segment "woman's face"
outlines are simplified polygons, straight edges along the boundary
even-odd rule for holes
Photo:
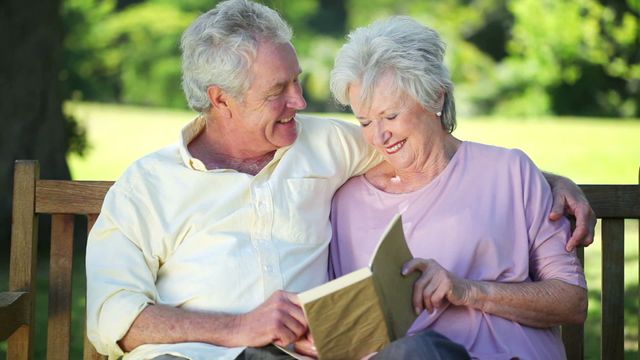
[[[357,84],[351,85],[349,89],[349,98],[351,107],[362,128],[364,138],[368,143],[376,148],[395,169],[420,171],[420,166],[425,164],[435,140],[446,135],[437,116],[429,112],[411,96],[401,91],[396,91],[391,73],[382,77],[375,86],[370,107],[364,105],[360,99],[361,85]]]

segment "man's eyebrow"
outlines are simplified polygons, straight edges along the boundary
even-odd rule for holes
[[[280,89],[285,87],[291,80],[284,80],[276,83],[267,90],[269,91],[280,90]],[[296,75],[295,78],[297,80],[302,72],[301,68]]]

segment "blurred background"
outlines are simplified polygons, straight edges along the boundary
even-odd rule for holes
[[[462,139],[524,149],[541,168],[568,176],[578,183],[638,183],[640,155],[640,0],[273,0],[260,2],[278,10],[294,29],[294,42],[303,68],[302,81],[309,111],[349,120],[351,116],[331,100],[328,87],[329,74],[336,53],[350,30],[392,14],[409,15],[438,31],[448,45],[447,62],[454,80],[459,122],[455,135]],[[218,1],[190,0],[0,0],[0,225],[0,290],[5,289],[7,279],[13,161],[17,159],[39,159],[43,178],[115,180],[134,159],[176,140],[180,128],[197,114],[187,108],[181,87],[179,40],[182,32],[198,15],[215,6]],[[629,324],[625,332],[629,357],[637,358],[638,316],[638,238],[627,239],[627,278]],[[599,287],[591,290],[590,319],[599,317]],[[598,243],[584,251],[588,261],[599,258]],[[589,263],[589,280],[598,281],[598,263]],[[597,341],[590,341],[587,356],[597,357]],[[600,335],[596,325],[586,333],[594,340]],[[46,321],[46,304],[41,301],[45,314],[38,318]],[[46,256],[46,241],[41,241],[42,253]],[[4,344],[0,343],[0,359],[4,354]],[[79,244],[79,258],[85,244]]]

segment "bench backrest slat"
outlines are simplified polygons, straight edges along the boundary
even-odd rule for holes
[[[579,185],[589,200],[591,206],[599,218],[615,218],[624,219],[622,218],[636,219],[640,218],[640,197],[638,185],[627,185],[618,184],[614,185]]]
[[[562,339],[564,344],[567,357],[568,360],[580,360],[584,359],[584,325],[561,325],[562,335]],[[580,263],[584,267],[584,248],[582,247],[577,248],[577,253]]]
[[[105,358],[104,356],[100,355],[89,341],[86,335],[86,321],[83,329],[85,334],[84,337],[83,360],[104,360]],[[90,232],[97,219],[98,214],[87,214],[87,233]],[[86,304],[86,298],[85,301]]]
[[[99,214],[106,193],[113,183],[110,181],[75,181],[53,180],[38,180],[36,188],[36,212],[47,214],[61,213],[72,214]]]
[[[74,214],[53,214],[52,218],[50,267],[49,272],[49,298],[47,352],[49,360],[70,359],[71,321],[72,277]]]
[[[601,298],[602,302],[601,323],[602,338],[601,353],[601,359],[624,359],[624,219],[614,219],[604,218],[601,225],[602,233],[602,287]]]
[[[37,220],[34,216],[35,191],[35,181],[39,176],[39,169],[30,161],[16,162],[14,173],[14,181],[11,240],[11,259],[20,259],[20,261],[10,261],[9,291],[26,291],[29,295],[28,313],[23,315],[26,323],[33,324],[35,311],[35,294],[31,292],[35,283],[36,275],[37,233]],[[13,334],[8,343],[7,353],[8,359],[29,358],[34,359],[34,326],[22,326]]]

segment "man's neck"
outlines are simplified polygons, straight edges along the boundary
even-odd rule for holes
[[[223,155],[216,154],[212,154],[203,162],[207,169],[232,169],[246,174],[255,175],[259,173],[274,157],[275,151],[256,157],[250,158],[235,158]]]
[[[192,140],[187,146],[189,151],[192,156],[202,161],[206,168],[210,170],[215,169],[232,169],[244,173],[255,175],[261,171],[274,157],[275,150],[259,153],[251,154],[237,144],[231,147],[224,143],[225,137],[216,136],[216,132],[208,123],[204,130]]]

